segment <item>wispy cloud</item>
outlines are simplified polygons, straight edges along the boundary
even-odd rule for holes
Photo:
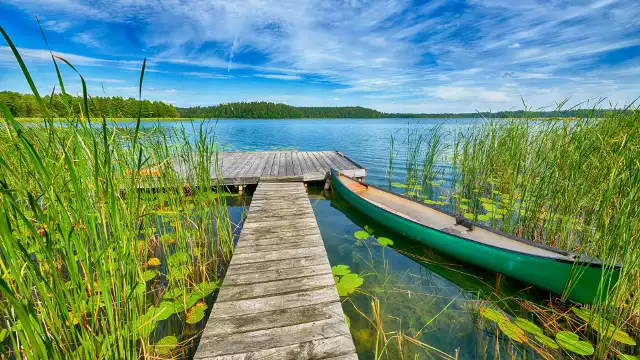
[[[182,72],[178,74],[181,75],[200,78],[205,79],[230,79],[234,78],[234,77],[230,75],[214,73],[196,72]]]
[[[122,83],[126,82],[124,80],[114,79],[99,78],[85,77],[86,82],[87,81],[90,81],[104,83]]]
[[[93,34],[86,32],[82,32],[84,33],[80,33],[73,35],[72,40],[80,44],[87,46],[95,47],[99,47],[100,45],[100,41]]]
[[[304,79],[300,76],[296,75],[292,75],[272,74],[256,74],[253,76],[257,77],[271,79],[283,80],[290,81],[295,81]]]
[[[43,28],[46,30],[62,33],[66,32],[68,29],[72,27],[72,22],[66,21],[46,20],[48,21],[41,22]]]

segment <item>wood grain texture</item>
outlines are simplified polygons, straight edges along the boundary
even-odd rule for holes
[[[285,151],[235,152],[223,152],[218,154],[218,160],[219,172],[214,159],[210,170],[212,178],[217,177],[218,172],[222,177],[221,182],[226,185],[239,185],[256,184],[260,182],[278,182],[323,181],[326,173],[332,168],[339,170],[350,176],[361,177],[366,176],[366,170],[341,154],[335,151],[300,152],[296,150],[289,150]],[[178,176],[184,177],[186,184],[193,176],[182,158],[172,158],[170,162]]]
[[[255,192],[234,254],[196,352],[195,359],[357,359],[354,344],[348,329],[327,256],[311,205],[302,182],[276,183],[260,182]],[[280,152],[273,154],[253,156],[251,165],[229,166],[236,176],[245,173],[256,175],[256,169],[263,168],[271,173],[275,168],[268,163],[278,164],[276,172],[295,175],[309,168],[309,162],[295,164],[306,157],[294,152]],[[325,156],[325,164],[330,158]]]

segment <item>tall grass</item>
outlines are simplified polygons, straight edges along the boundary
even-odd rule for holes
[[[44,115],[44,123],[19,124],[5,106],[0,104],[3,113],[0,146],[0,352],[10,358],[100,358],[181,357],[187,355],[197,335],[227,262],[233,250],[233,229],[215,172],[217,153],[212,127],[203,126],[188,131],[185,127],[167,135],[158,128],[146,131],[141,128],[139,117],[134,128],[119,128],[104,114],[93,120],[86,110],[91,99],[82,78],[84,109],[68,110],[69,116],[62,124],[55,124],[49,115]],[[7,34],[0,27],[44,113],[49,114],[23,61]],[[56,72],[60,61],[75,70],[69,62],[52,54]],[[139,83],[141,97],[144,74],[144,62]],[[64,85],[59,75],[61,95],[64,102]],[[178,163],[187,171],[175,171]]]
[[[422,168],[423,173],[430,174],[434,163],[447,162],[451,167],[448,188],[433,193],[419,194],[433,204],[433,196],[446,194],[451,201],[442,204],[471,219],[484,221],[504,231],[533,241],[600,259],[609,267],[616,263],[623,265],[619,281],[601,301],[592,307],[592,312],[601,315],[603,329],[611,325],[638,329],[640,303],[640,212],[640,109],[631,105],[623,111],[611,111],[604,117],[593,117],[593,111],[587,110],[575,121],[552,121],[536,122],[517,119],[497,120],[486,120],[474,126],[457,131],[453,136],[445,136],[438,127],[428,135],[411,130],[408,134],[407,161],[407,185],[415,181],[418,168]],[[613,341],[614,331],[601,331],[596,334],[597,340],[596,354],[599,359],[616,354],[618,350]],[[446,140],[452,146],[448,160],[438,144]],[[415,187],[425,189],[434,181],[424,175]],[[419,141],[430,136],[438,140]],[[576,268],[576,277],[581,272]]]

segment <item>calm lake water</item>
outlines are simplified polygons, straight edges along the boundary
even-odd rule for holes
[[[352,208],[337,195],[324,191],[319,187],[310,187],[310,197],[328,254],[331,265],[347,265],[352,273],[360,274],[364,280],[357,292],[343,299],[343,308],[350,321],[350,327],[360,359],[382,358],[387,359],[407,358],[416,359],[446,358],[444,353],[463,359],[477,359],[512,358],[514,353],[519,358],[536,358],[529,348],[516,348],[477,314],[482,301],[495,300],[511,295],[527,298],[535,296],[528,285],[507,279],[501,279],[496,274],[461,263],[394,233]],[[215,126],[217,140],[228,150],[252,151],[282,149],[297,149],[303,151],[326,150],[338,150],[368,169],[367,181],[379,185],[388,185],[387,173],[390,137],[394,134],[402,140],[409,125],[427,128],[442,125],[445,131],[453,131],[475,124],[476,119],[377,119],[373,120],[221,120]],[[404,159],[401,151],[396,160],[395,181],[404,181],[402,170]],[[371,235],[366,239],[357,239],[353,234],[364,229]],[[393,245],[383,246],[376,241],[380,236],[393,240]],[[518,309],[514,303],[501,302],[500,307]],[[180,127],[180,123],[166,123],[166,127]],[[242,201],[250,203],[250,195],[242,197]],[[388,345],[384,346],[383,337],[387,339]]]

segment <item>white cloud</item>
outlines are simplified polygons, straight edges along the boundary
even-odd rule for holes
[[[457,101],[473,99],[479,99],[488,102],[507,102],[511,99],[503,92],[494,90],[487,90],[480,88],[468,88],[460,87],[440,86],[435,89],[434,96],[443,100],[452,101]]]
[[[43,28],[46,30],[55,31],[53,32],[63,33],[73,26],[72,22],[67,21],[63,21],[49,20],[47,21],[41,22]]]
[[[182,75],[187,76],[196,77],[204,79],[230,79],[234,77],[230,75],[229,75],[213,73],[197,72],[182,72],[177,75]]]
[[[342,99],[338,97],[332,97],[334,98],[330,98],[327,100],[334,101],[339,101]]]
[[[85,32],[81,33],[79,33],[74,35],[72,38],[73,41],[82,45],[94,47],[98,47],[100,46],[100,42],[93,34]]]
[[[361,99],[402,99],[408,102],[394,104],[400,109],[411,101],[435,101],[434,106],[457,104],[459,111],[496,102],[502,107],[519,106],[520,96],[542,106],[568,96],[575,98],[608,95],[626,98],[625,93],[639,93],[640,75],[632,71],[624,75],[617,71],[622,65],[609,63],[605,69],[599,63],[604,53],[640,45],[636,30],[640,24],[640,5],[632,1],[599,0],[585,4],[562,0],[541,4],[539,0],[524,0],[516,2],[468,0],[465,12],[440,11],[447,1],[414,2],[407,0],[373,0],[369,2],[329,0],[196,0],[188,1],[162,0],[145,2],[126,0],[99,0],[88,2],[77,0],[5,0],[31,12],[46,12],[79,25],[83,21],[114,26],[135,24],[139,39],[151,53],[148,59],[156,65],[150,71],[205,78],[220,78],[202,69],[251,70],[266,78],[285,80],[317,80],[336,86],[336,94],[349,93]],[[140,63],[96,59],[75,55],[74,64],[139,68]],[[629,55],[625,65],[631,68],[640,64]],[[108,42],[109,36],[93,32],[94,38]],[[167,64],[190,69],[169,70]],[[33,60],[40,56],[33,51],[26,56]],[[0,62],[6,56],[0,47]]]
[[[263,78],[280,80],[295,81],[304,79],[300,76],[296,75],[292,75],[272,74],[256,74],[253,76]]]
[[[461,100],[468,97],[469,93],[465,89],[460,87],[455,87],[441,86],[436,88],[435,95],[437,97],[444,100]]]
[[[96,78],[86,77],[84,78],[86,81],[90,81],[104,83],[122,83],[126,82],[124,80],[114,79]]]

